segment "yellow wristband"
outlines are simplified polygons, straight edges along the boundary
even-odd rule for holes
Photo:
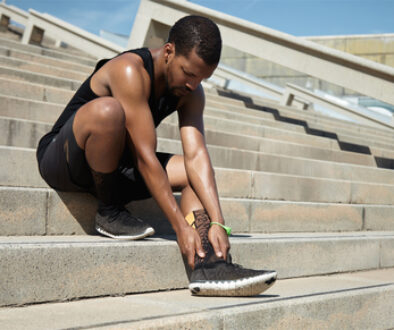
[[[211,227],[214,224],[218,225],[223,228],[226,232],[228,236],[230,236],[232,232],[232,228],[224,225],[220,223],[216,222],[211,222],[210,225]]]

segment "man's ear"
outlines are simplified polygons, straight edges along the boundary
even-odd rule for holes
[[[166,64],[170,58],[175,55],[175,45],[172,43],[166,43],[164,46],[164,53]]]

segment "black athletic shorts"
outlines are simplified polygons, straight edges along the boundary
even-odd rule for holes
[[[86,160],[84,151],[77,144],[72,128],[75,115],[70,117],[57,135],[53,139],[47,147],[39,164],[39,170],[41,175],[48,185],[55,189],[60,191],[83,192],[87,192],[95,194],[93,180],[89,166]],[[120,174],[119,190],[117,189],[124,203],[134,200],[146,199],[152,197],[141,175],[134,165],[131,154],[128,148],[126,147],[119,164],[118,170]],[[156,154],[164,170],[169,160],[174,155],[167,153],[163,153],[157,152]]]

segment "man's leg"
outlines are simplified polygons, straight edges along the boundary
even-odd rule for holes
[[[167,164],[166,169],[170,184],[173,190],[174,191],[178,191],[182,193],[181,201],[180,205],[182,213],[185,217],[193,211],[203,209],[203,207],[199,199],[190,185],[186,173],[184,163],[184,157],[180,155],[174,155]]]
[[[125,113],[121,105],[116,99],[109,97],[103,97],[94,100],[81,107],[76,114],[73,125],[73,131],[77,144],[85,153],[86,160],[90,168],[95,186],[96,195],[99,201],[99,206],[96,218],[96,228],[100,233],[113,238],[138,239],[154,234],[154,229],[139,219],[131,216],[129,212],[119,203],[121,196],[118,196],[119,173],[118,168],[126,143]]]
[[[121,105],[116,99],[109,97],[102,97],[94,100],[86,104],[78,110],[74,119],[73,130],[77,144],[81,149],[85,150],[85,157],[91,169],[99,173],[110,173],[116,170],[125,145],[126,130],[125,127],[125,116],[124,111]]]
[[[275,271],[256,270],[244,268],[232,263],[230,253],[226,261],[216,256],[208,239],[208,233],[210,226],[210,219],[208,215],[188,181],[185,169],[183,156],[174,156],[169,161],[166,168],[170,183],[175,191],[182,191],[181,208],[185,217],[192,215],[194,224],[199,234],[206,257],[203,259],[195,255],[195,267],[192,272],[185,261],[186,271],[190,281],[189,288],[194,295],[219,296],[251,296],[259,294],[269,288],[275,281],[277,275]]]

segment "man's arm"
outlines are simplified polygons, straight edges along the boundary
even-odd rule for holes
[[[204,253],[201,246],[201,242],[197,232],[188,225],[173,195],[171,187],[166,173],[155,155],[157,140],[154,123],[148,103],[148,96],[150,92],[150,82],[149,77],[146,72],[138,62],[133,65],[128,61],[120,58],[117,64],[114,60],[114,68],[111,68],[113,73],[109,79],[112,94],[121,104],[125,112],[126,120],[126,128],[130,139],[128,143],[135,157],[136,165],[153,197],[169,220],[173,228],[177,235],[178,243],[182,253],[187,256],[189,265],[193,266],[194,262],[194,256],[196,252],[202,257],[204,257]]]
[[[213,169],[205,142],[203,119],[203,111],[205,104],[205,97],[201,84],[197,89],[190,94],[180,106],[178,111],[179,117],[180,133],[183,147],[186,173],[193,188],[212,221],[224,224],[224,220],[219,201],[218,192]],[[225,231],[220,226],[211,226],[209,233],[209,239],[217,255],[226,258],[227,252],[229,248],[229,242]]]

